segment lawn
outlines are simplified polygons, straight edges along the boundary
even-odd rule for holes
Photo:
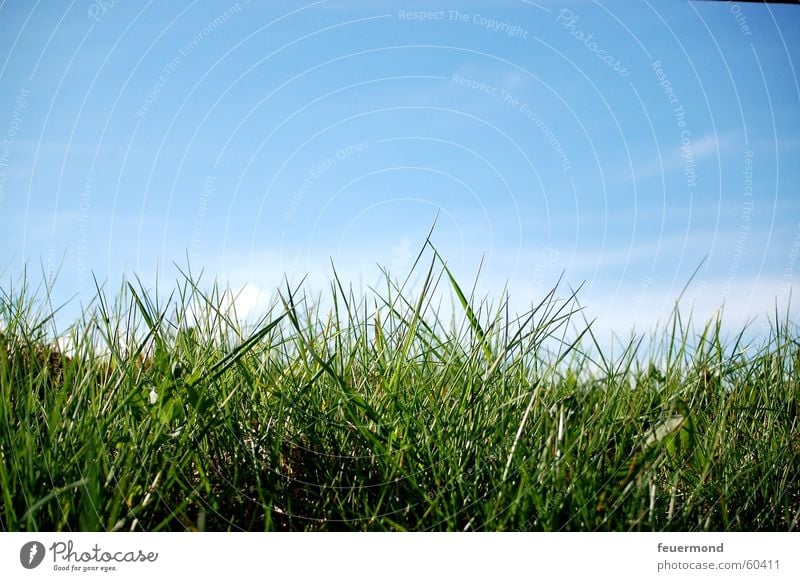
[[[613,354],[597,338],[579,308],[577,295],[558,286],[520,315],[511,312],[507,296],[481,301],[457,282],[438,253],[427,243],[408,278],[397,280],[387,273],[382,286],[359,295],[333,272],[328,292],[313,295],[301,285],[281,287],[259,321],[244,322],[238,315],[227,291],[186,271],[167,297],[134,280],[111,292],[101,286],[70,328],[58,329],[50,292],[23,279],[0,290],[0,530],[177,531],[189,530],[540,531],[725,531],[797,530],[800,517],[800,434],[798,427],[800,336],[789,316],[774,314],[770,332],[754,339],[745,332],[724,334],[720,318],[698,323],[677,310],[657,331],[617,344]]]

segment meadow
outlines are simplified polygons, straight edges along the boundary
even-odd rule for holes
[[[658,330],[620,342],[613,350],[603,347],[580,309],[579,294],[556,286],[521,314],[512,313],[507,297],[481,299],[457,281],[435,249],[427,242],[407,279],[395,279],[386,271],[382,286],[360,294],[334,273],[326,293],[311,294],[302,286],[284,285],[258,321],[243,321],[225,289],[187,270],[166,296],[133,279],[112,292],[100,285],[77,321],[66,329],[56,329],[57,311],[47,285],[33,285],[27,277],[4,284],[0,296],[0,529],[6,531],[285,531],[630,531],[792,531],[800,519],[800,434],[798,427],[800,336],[790,316],[774,313],[769,332],[758,338],[723,331],[721,319],[697,322],[677,308]]]

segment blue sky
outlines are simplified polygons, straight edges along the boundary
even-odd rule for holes
[[[22,270],[59,269],[55,297],[86,299],[93,293],[92,273],[113,287],[125,272],[168,281],[189,254],[192,266],[244,290],[241,306],[254,310],[284,275],[308,275],[311,287],[325,283],[332,258],[343,278],[366,285],[377,279],[379,264],[403,275],[438,214],[434,240],[459,276],[470,282],[483,259],[480,291],[495,294],[506,285],[516,305],[538,299],[563,272],[568,285],[584,284],[582,299],[599,326],[624,332],[633,325],[644,330],[665,315],[697,266],[701,266],[685,297],[703,316],[723,305],[731,322],[758,316],[787,301],[800,270],[800,92],[796,71],[800,56],[800,10],[791,6],[679,1],[607,2],[383,2],[97,2],[0,3],[0,243],[0,267],[12,281]]]

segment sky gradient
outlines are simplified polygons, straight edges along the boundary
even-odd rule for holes
[[[538,299],[564,274],[565,287],[584,284],[580,299],[601,329],[644,330],[663,319],[697,268],[684,298],[704,317],[724,305],[727,318],[735,325],[786,304],[796,283],[800,248],[800,89],[796,72],[800,56],[800,9],[794,6],[679,1],[607,2],[379,2],[96,2],[0,2],[0,267],[6,280],[16,280],[24,268],[58,274],[55,297],[78,304],[94,293],[93,275],[114,287],[125,273],[168,284],[178,262],[242,289],[241,308],[255,312],[285,273],[320,288],[330,276],[331,259],[342,278],[366,287],[379,277],[379,264],[402,277],[438,215],[433,240],[458,276],[470,284],[483,261],[479,292],[495,295],[506,286],[516,306]]]

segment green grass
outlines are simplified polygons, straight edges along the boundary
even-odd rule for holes
[[[131,283],[110,298],[103,288],[56,344],[55,315],[46,289],[31,289],[24,280],[0,292],[0,529],[5,530],[482,530],[486,531],[635,530],[796,530],[800,516],[800,434],[798,428],[800,345],[796,327],[786,318],[776,318],[760,343],[744,344],[745,330],[725,341],[719,319],[697,327],[676,310],[664,329],[645,341],[633,340],[615,355],[604,353],[582,316],[575,295],[554,289],[524,315],[511,315],[507,297],[492,304],[461,288],[439,254],[426,245],[405,283],[386,276],[382,286],[360,297],[334,274],[328,294],[313,297],[287,285],[257,324],[244,325],[219,286],[205,290],[188,272],[168,298]]]

